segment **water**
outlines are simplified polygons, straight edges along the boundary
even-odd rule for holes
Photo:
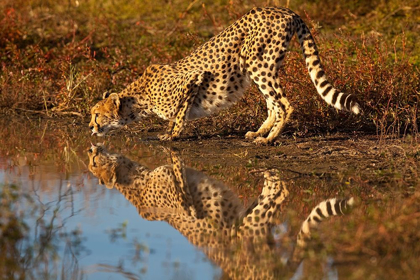
[[[9,136],[3,137],[3,148],[17,149],[18,153],[11,157],[3,156],[0,160],[0,180],[3,192],[8,192],[11,185],[17,187],[12,193],[18,196],[11,207],[11,213],[17,213],[27,227],[27,231],[23,229],[25,236],[18,248],[13,248],[26,260],[30,260],[29,267],[18,267],[15,276],[24,272],[26,277],[37,279],[48,278],[61,278],[74,279],[75,276],[90,279],[122,279],[126,277],[136,279],[194,279],[198,277],[197,271],[205,273],[203,279],[213,279],[221,272],[216,268],[180,234],[165,222],[152,222],[140,218],[135,207],[115,190],[109,190],[98,184],[98,180],[87,171],[87,142],[85,151],[75,151],[69,142],[60,137],[67,146],[61,146],[60,140],[54,144],[50,142],[54,135],[43,134],[43,137],[54,146],[49,150],[40,151],[30,143],[25,143],[20,147],[13,147],[13,138]],[[26,250],[32,251],[29,255]]]
[[[366,277],[381,278],[389,274],[398,279],[402,272],[408,279],[417,274],[419,214],[418,181],[406,170],[417,171],[409,155],[386,169],[378,165],[382,152],[365,158],[365,164],[338,156],[310,160],[305,153],[287,158],[297,147],[280,151],[278,147],[256,147],[237,140],[184,141],[168,144],[145,140],[145,136],[133,136],[127,132],[104,139],[92,138],[84,125],[70,122],[53,122],[23,119],[13,122],[2,120],[0,143],[0,188],[1,198],[0,225],[1,273],[3,278],[49,279],[242,279],[249,277],[256,279],[341,279]],[[333,198],[357,201],[338,217],[321,202]],[[315,218],[324,220],[315,228],[303,229],[303,238],[299,239],[299,232],[305,220],[318,205],[323,213]],[[146,188],[160,190],[165,199],[153,203],[141,190]],[[261,192],[266,196],[259,200],[270,203],[273,208],[252,208]],[[144,167],[148,168],[147,174],[155,174],[154,184],[140,178]],[[228,204],[238,205],[238,212],[246,212],[244,221],[232,208],[226,208]],[[216,209],[206,204],[227,203]],[[90,143],[105,140],[101,147]],[[183,201],[187,207],[176,206],[178,201]],[[181,174],[174,167],[177,163],[181,167]],[[378,266],[386,264],[386,268],[378,270]],[[376,166],[371,173],[367,166]],[[164,174],[174,175],[162,180]],[[231,215],[238,218],[234,221],[230,220]]]

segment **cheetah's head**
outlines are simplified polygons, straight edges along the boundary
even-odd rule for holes
[[[102,144],[93,145],[93,143],[91,147],[88,151],[89,161],[88,169],[93,173],[93,175],[99,179],[99,184],[104,185],[108,188],[112,189],[116,182],[116,171],[115,173],[116,166],[116,162],[115,158],[109,155]]]
[[[104,99],[98,102],[91,110],[91,120],[88,127],[92,130],[92,134],[95,134],[99,136],[103,136],[109,131],[113,129],[118,128],[124,125],[124,120],[121,116],[121,103],[118,94],[114,93],[108,95],[104,93]]]

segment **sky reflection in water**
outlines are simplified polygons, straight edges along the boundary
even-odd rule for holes
[[[97,184],[98,180],[82,168],[75,170],[70,174],[65,172],[57,172],[57,166],[52,163],[41,166],[28,166],[24,154],[18,163],[6,158],[0,158],[0,182],[1,186],[12,184],[17,186],[19,194],[28,195],[33,201],[23,198],[19,199],[19,205],[13,210],[26,212],[24,221],[30,229],[25,240],[26,247],[41,246],[44,234],[53,236],[46,237],[53,246],[43,257],[33,262],[37,269],[31,268],[34,278],[43,274],[47,265],[50,276],[61,275],[61,268],[69,269],[68,279],[72,278],[71,272],[82,272],[89,279],[103,279],[109,277],[113,279],[138,278],[149,279],[213,279],[220,274],[220,270],[207,260],[204,254],[196,249],[176,230],[164,222],[153,222],[142,219],[135,208],[117,190],[108,190],[103,186]],[[81,244],[71,244],[73,252],[69,254],[66,242],[71,242],[64,235],[70,235],[74,231],[78,232]],[[52,230],[43,230],[43,220],[47,225],[52,222]],[[73,253],[79,254],[72,258]],[[74,260],[78,265],[74,267]],[[136,245],[139,249],[136,253]],[[28,259],[28,255],[22,254]]]

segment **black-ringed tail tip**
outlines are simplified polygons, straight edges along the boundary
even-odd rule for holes
[[[301,227],[300,231],[298,235],[298,245],[303,245],[306,239],[310,237],[311,233],[311,229],[316,227],[324,220],[328,218],[333,216],[344,215],[354,206],[354,198],[352,197],[348,199],[340,199],[334,198],[323,201],[313,208],[310,214],[307,218],[303,223]]]

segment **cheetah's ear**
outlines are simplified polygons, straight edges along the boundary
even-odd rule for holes
[[[105,185],[107,189],[112,189],[114,186],[116,182],[116,177],[115,175],[111,177],[109,183],[108,181]]]
[[[113,164],[109,169],[105,170],[102,173],[99,179],[99,184],[104,185],[105,185],[107,189],[111,189],[114,187],[117,180],[117,177],[115,173],[115,167]]]
[[[119,94],[113,93],[109,95],[109,96],[106,100],[106,104],[109,110],[115,112],[113,113],[118,113],[120,106],[120,99],[118,95]]]
[[[114,175],[111,179],[113,180],[109,181],[106,182],[100,179],[99,180],[99,184],[101,185],[105,185],[107,189],[111,189],[113,188],[115,184],[115,179],[114,181],[115,176]]]
[[[103,93],[103,99],[105,99],[109,97],[111,93],[112,92],[106,91]]]

